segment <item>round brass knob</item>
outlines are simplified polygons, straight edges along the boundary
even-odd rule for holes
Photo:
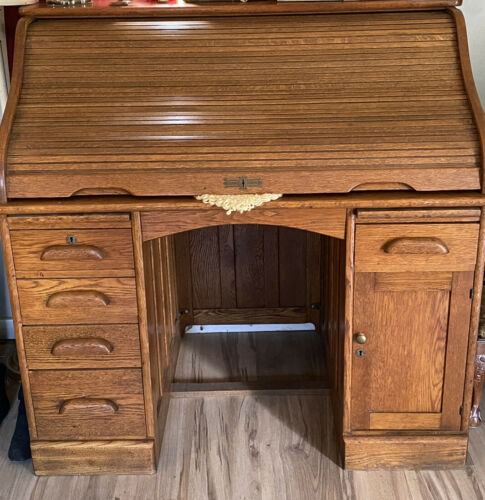
[[[366,343],[367,342],[367,338],[365,334],[361,332],[359,332],[354,335],[354,341],[357,343],[362,345]]]

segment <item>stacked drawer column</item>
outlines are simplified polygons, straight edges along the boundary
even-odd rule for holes
[[[154,466],[153,444],[147,437],[139,327],[131,221],[129,214],[109,215],[27,217],[9,217],[8,223],[15,276],[17,285],[19,325],[25,356],[25,371],[30,385],[32,448],[36,474],[51,473],[53,466],[57,473],[109,472],[109,457],[126,448],[127,472],[151,472]],[[76,468],[64,457],[66,471],[59,470],[59,464],[52,464],[61,458],[62,449],[76,461]],[[115,471],[120,472],[119,456]]]

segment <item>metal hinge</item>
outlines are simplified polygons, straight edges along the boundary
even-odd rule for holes
[[[224,188],[233,188],[246,189],[251,188],[262,187],[262,179],[258,178],[250,178],[244,176],[236,178],[224,178]]]

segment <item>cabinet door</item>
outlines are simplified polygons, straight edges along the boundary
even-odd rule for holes
[[[352,430],[459,429],[461,424],[460,408],[462,403],[464,386],[473,272],[457,272],[387,273],[362,272],[356,273],[355,280],[351,418]]]

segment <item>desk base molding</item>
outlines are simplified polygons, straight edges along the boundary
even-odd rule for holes
[[[446,467],[457,466],[461,467],[465,464],[468,444],[468,435],[436,435],[434,436],[344,436],[344,463],[345,469],[354,470],[365,470],[381,468]]]
[[[135,441],[125,441],[117,440],[115,441],[35,441],[31,443],[31,448],[35,473],[40,476],[49,475],[77,475],[82,474],[86,475],[113,474],[151,474],[156,472],[155,445],[153,440]]]

